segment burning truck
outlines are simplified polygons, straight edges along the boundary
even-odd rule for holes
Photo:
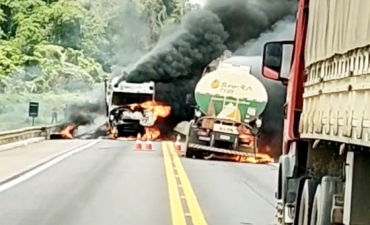
[[[155,101],[155,82],[135,83],[129,83],[125,81],[118,82],[121,77],[117,76],[105,82],[106,102],[106,109],[108,120],[109,133],[114,138],[140,135],[142,139],[149,139],[154,140],[160,136],[160,131],[155,127],[155,123],[158,117],[164,118],[169,116],[171,110],[170,106],[163,105]]]
[[[278,82],[270,82],[261,76],[259,70],[262,62],[261,57],[253,57],[234,56],[226,58],[222,56],[206,67],[201,78],[198,82],[193,95],[187,95],[188,103],[195,111],[194,119],[190,121],[187,136],[187,146],[185,156],[208,159],[215,158],[249,162],[271,162],[281,154],[283,111],[277,111],[279,106],[283,107],[286,91],[285,86]]]

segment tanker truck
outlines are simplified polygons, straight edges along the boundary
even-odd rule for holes
[[[267,78],[286,83],[288,88],[285,109],[286,115],[284,126],[283,154],[279,161],[278,178],[276,183],[277,215],[277,224],[293,225],[330,225],[334,224],[355,225],[366,225],[370,224],[370,154],[370,46],[369,20],[370,16],[370,1],[355,0],[347,1],[315,0],[300,0],[296,21],[295,37],[294,41],[267,42],[264,47],[262,74]],[[293,46],[291,62],[286,64],[291,68],[288,78],[281,77],[285,55],[290,55],[288,46]]]
[[[194,119],[190,121],[187,134],[185,156],[189,158],[198,158],[209,159],[213,158],[226,159],[233,159],[240,160],[241,157],[253,157],[260,153],[266,153],[277,159],[281,154],[281,149],[283,118],[283,111],[276,111],[276,107],[282,107],[284,103],[286,92],[286,87],[279,82],[267,80],[260,73],[262,57],[230,56],[232,57],[221,57],[213,61],[210,65],[205,68],[202,76],[196,85],[194,95],[187,95],[188,103],[194,110]],[[269,99],[273,101],[271,105]]]

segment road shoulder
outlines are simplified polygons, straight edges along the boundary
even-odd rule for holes
[[[0,184],[5,182],[22,173],[29,170],[31,168],[33,168],[40,164],[44,163],[57,156],[73,149],[86,144],[91,141],[85,140],[50,140],[31,144],[26,146],[19,147],[5,151],[0,151]]]

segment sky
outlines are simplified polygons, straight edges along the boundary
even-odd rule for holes
[[[204,6],[204,5],[206,2],[206,0],[189,0],[189,2],[195,4],[196,3],[202,6]]]

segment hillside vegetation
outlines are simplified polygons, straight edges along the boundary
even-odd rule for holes
[[[20,127],[30,122],[27,116],[28,102],[32,100],[40,102],[40,109],[46,112],[42,118],[38,118],[37,123],[50,123],[49,112],[51,118],[51,107],[61,108],[64,103],[83,101],[89,98],[82,93],[90,91],[95,84],[101,82],[109,73],[112,65],[125,66],[135,61],[143,54],[151,49],[158,40],[165,25],[177,24],[183,14],[194,7],[185,1],[179,0],[125,0],[2,0],[0,4],[0,130]]]

